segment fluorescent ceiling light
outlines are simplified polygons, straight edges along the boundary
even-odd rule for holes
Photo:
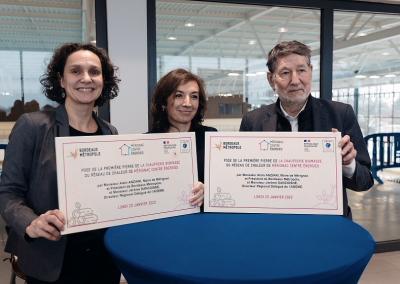
[[[380,78],[380,76],[374,75],[370,76],[368,77],[370,78],[374,78],[372,79],[379,78]]]
[[[91,42],[90,40],[90,43],[95,44],[96,42],[96,40],[92,40]]]
[[[2,95],[10,96],[9,95],[9,93],[7,92],[3,92]]]
[[[219,96],[229,97],[234,95],[231,94],[224,94],[220,93]]]
[[[396,77],[396,74],[388,74],[386,75],[384,76],[386,77]]]
[[[362,32],[357,34],[360,36],[367,36],[367,34]]]
[[[246,76],[256,76],[256,74],[252,73],[247,73]]]
[[[185,26],[190,27],[192,27],[196,25],[193,23],[185,23]]]
[[[355,78],[366,78],[366,76],[364,75],[356,75]]]
[[[287,28],[280,28],[278,31],[282,33],[287,32]]]
[[[267,73],[263,71],[261,72],[257,72],[256,75],[264,75]]]
[[[176,40],[178,38],[174,37],[169,37],[166,39],[171,40]]]
[[[237,73],[228,73],[228,76],[238,76],[241,74]]]
[[[389,55],[389,53],[385,52],[383,53],[381,54],[386,56],[387,55]]]
[[[254,40],[250,40],[249,43],[251,45],[255,45],[256,43],[256,41]]]

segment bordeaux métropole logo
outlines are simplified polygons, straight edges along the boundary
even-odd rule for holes
[[[213,148],[215,148],[218,150],[216,151],[221,151],[223,149],[231,149],[235,150],[241,149],[241,147],[240,142],[231,141],[223,142],[220,139],[220,142],[215,144],[214,144]]]
[[[74,161],[78,156],[79,151],[78,150],[76,146],[75,149],[76,150],[70,151],[69,152],[69,153],[67,157],[72,157]]]
[[[79,148],[79,150],[76,146],[75,149],[71,151],[68,152],[67,157],[69,157],[73,158],[73,160],[77,159],[79,157],[83,157],[100,156],[101,154],[102,153],[98,151],[98,148]]]

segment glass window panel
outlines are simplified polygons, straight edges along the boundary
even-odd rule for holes
[[[393,93],[382,93],[380,97],[380,109],[381,117],[392,117],[393,115]]]
[[[380,97],[377,95],[375,94],[370,97],[369,111],[369,115],[371,116],[378,117],[380,116]]]
[[[400,63],[398,56],[397,47],[400,43],[400,35],[398,31],[400,24],[400,16],[396,15],[335,11],[334,15],[333,72],[333,93],[345,93],[345,89],[354,89],[355,109],[360,127],[363,135],[382,133],[389,133],[400,130],[398,125],[400,117],[398,112],[400,88]],[[352,209],[354,221],[370,231],[376,241],[386,241],[400,239],[396,228],[400,211],[396,209],[395,197],[399,190],[395,183],[385,186],[389,181],[386,173],[379,170],[378,174],[383,181],[384,185],[375,185],[368,191],[356,193],[347,189],[349,205]],[[384,146],[383,154],[387,153],[388,141],[384,139],[377,144]],[[368,150],[371,157],[373,152],[373,142],[368,142]],[[378,147],[378,161],[374,161],[379,164],[387,163],[385,155],[383,161],[380,160]],[[385,212],[384,216],[376,213],[376,212]]]
[[[23,109],[23,106],[19,105],[18,101],[21,102],[21,78],[20,55],[20,51],[10,51],[0,50],[0,93],[1,97],[0,104],[0,121],[6,121],[11,112],[12,108],[15,109]]]
[[[380,126],[379,119],[380,121],[379,117],[368,116],[368,124],[369,134],[379,133]]]
[[[219,114],[222,115],[241,115],[242,113],[242,104],[220,104],[219,107],[220,111]]]
[[[393,119],[391,118],[381,118],[380,121],[380,127],[379,131],[382,133],[389,133],[393,132],[393,127],[392,122],[393,124]]]
[[[368,121],[367,117],[363,116],[358,116],[358,122],[360,126],[362,132],[364,136],[368,135]]]
[[[358,98],[358,113],[359,117],[362,116],[368,116],[369,112],[369,95],[359,95]]]
[[[393,116],[396,118],[400,118],[400,92],[398,92],[394,94],[393,111]]]
[[[400,131],[400,118],[394,118],[393,123],[393,132],[395,132],[399,133]]]
[[[208,111],[203,124],[215,127],[220,131],[238,131],[243,114],[253,109],[276,102],[277,98],[269,84],[266,75],[267,69],[266,65],[268,52],[280,41],[298,40],[306,44],[316,51],[311,58],[313,66],[313,79],[311,92],[313,96],[319,97],[319,83],[320,61],[319,57],[320,37],[320,10],[220,3],[215,2],[211,3],[201,1],[181,1],[167,1],[169,2],[156,1],[157,59],[157,75],[158,79],[172,70],[178,68],[184,68],[198,75],[205,81],[208,100]],[[221,107],[221,97],[227,102],[223,104],[241,104],[241,108],[236,105],[236,112],[222,115],[222,109],[230,109]],[[229,116],[230,120],[225,118]]]
[[[334,28],[333,83],[333,93],[337,90],[343,91],[347,89],[355,89],[358,94],[358,119],[361,115],[374,116],[379,118],[387,117],[385,118],[400,117],[396,105],[396,98],[393,97],[393,93],[400,92],[400,62],[398,59],[397,47],[400,43],[400,36],[397,30],[400,25],[400,15],[394,15],[336,11],[334,13]],[[382,127],[373,127],[374,130],[386,131],[391,129],[381,124]],[[372,40],[379,32],[380,40]],[[344,99],[336,99],[351,104],[351,102]],[[367,105],[367,96],[371,97]]]
[[[68,3],[60,1],[49,4],[45,1],[33,6],[20,4],[14,5],[9,1],[0,0],[0,6],[1,15],[8,18],[9,23],[2,26],[0,48],[0,141],[7,140],[10,132],[15,122],[23,113],[41,110],[57,106],[55,102],[48,100],[41,91],[40,76],[44,74],[44,69],[54,50],[62,44],[70,42],[90,42],[96,45],[95,12],[94,0],[80,1],[75,1]],[[47,20],[51,18],[51,23]]]

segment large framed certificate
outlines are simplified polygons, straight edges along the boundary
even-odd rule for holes
[[[67,234],[119,225],[200,212],[199,208],[191,206],[189,202],[192,186],[198,182],[197,171],[196,146],[194,133],[175,133],[171,134],[121,135],[56,138],[56,147],[59,208],[67,220],[66,229],[61,234]]]
[[[250,132],[220,133],[208,132],[205,137],[205,212],[212,212],[275,213],[300,214],[320,214],[343,215],[343,207],[341,149],[337,145],[341,138],[340,133],[320,132]]]

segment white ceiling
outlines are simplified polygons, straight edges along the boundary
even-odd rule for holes
[[[11,0],[0,0],[0,50],[46,51],[52,51],[59,46],[68,42],[78,42],[95,40],[94,21],[94,2],[91,0],[69,0],[47,1]]]
[[[246,58],[253,62],[257,59],[265,65],[267,54],[279,41],[298,40],[310,46],[313,51],[312,62],[314,66],[313,90],[318,91],[319,85],[320,10],[219,3],[198,1],[172,0],[156,0],[157,56],[179,56],[192,57],[192,62],[197,58],[219,58],[219,60],[233,60],[233,58]],[[400,77],[400,15],[373,14],[335,11],[334,16],[334,88],[346,88],[360,86],[367,84],[381,84],[397,81],[397,78],[385,78],[384,74],[398,72]],[[202,75],[208,85],[209,93],[239,92],[243,90],[245,77],[241,75],[239,79],[229,78],[226,73],[233,72],[227,68],[220,70],[216,68],[202,68]],[[258,87],[251,90],[261,92],[269,87],[264,77],[258,77]],[[353,78],[357,72],[367,75],[367,80]],[[368,80],[368,75],[380,75],[381,79]],[[245,64],[235,70],[245,72],[249,66]],[[286,33],[279,32],[280,28],[287,28]],[[184,25],[188,23],[193,23],[192,28]],[[226,86],[225,91],[221,91],[221,85]],[[174,36],[177,40],[167,40]],[[250,45],[250,40],[257,44]]]

